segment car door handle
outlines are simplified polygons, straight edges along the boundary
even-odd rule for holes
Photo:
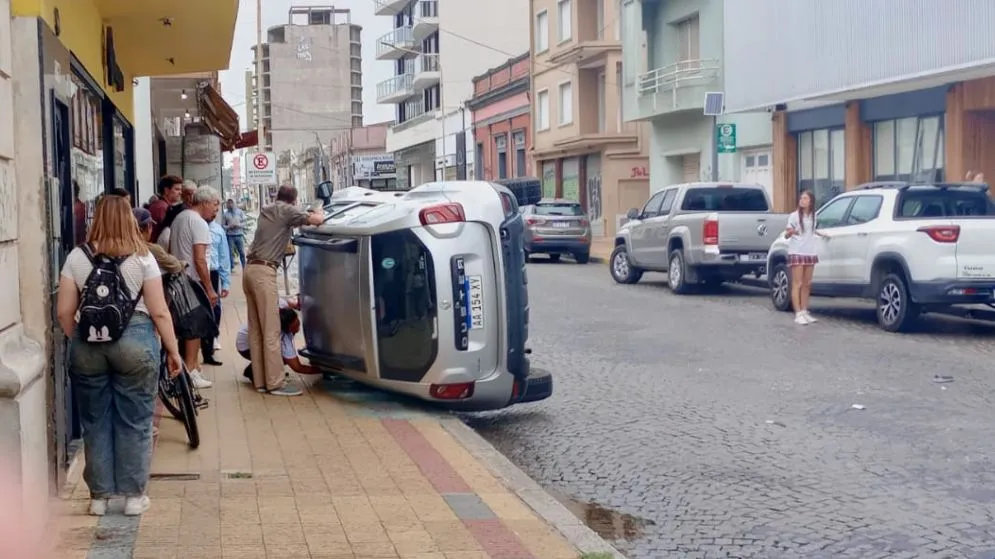
[[[865,232],[864,232],[857,233],[857,236],[860,237],[867,237],[868,235],[869,234]]]

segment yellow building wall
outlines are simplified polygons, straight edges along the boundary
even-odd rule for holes
[[[122,67],[125,79],[125,89],[121,92],[114,91],[112,87],[106,85],[103,50],[103,23],[102,16],[91,0],[12,0],[12,11],[14,16],[41,17],[54,31],[54,9],[59,8],[61,32],[59,38],[63,45],[79,59],[90,74],[102,87],[110,99],[128,121],[132,124],[134,111],[132,74],[126,68]]]

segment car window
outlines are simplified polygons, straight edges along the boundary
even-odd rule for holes
[[[857,197],[852,206],[846,221],[846,225],[854,225],[866,223],[877,218],[882,202],[882,196],[866,195]]]
[[[661,204],[663,200],[664,192],[661,191],[652,196],[645,205],[641,213],[642,217],[652,217],[658,215]]]
[[[701,187],[689,189],[686,193],[680,209],[686,211],[710,211],[751,212],[765,212],[769,211],[766,197],[763,190],[759,188],[741,188],[728,187]]]
[[[906,191],[900,194],[895,218],[916,219],[975,216],[986,216],[995,215],[990,199],[982,192],[969,190],[947,189],[932,188],[920,190],[916,189]]]
[[[676,199],[677,189],[670,189],[665,191],[660,210],[659,211],[661,215],[670,213],[672,209],[675,199]]]
[[[534,214],[546,216],[582,216],[584,213],[580,205],[575,203],[543,203],[534,206]]]
[[[821,208],[817,214],[817,228],[827,228],[840,226],[847,211],[855,197],[846,197],[831,201]]]

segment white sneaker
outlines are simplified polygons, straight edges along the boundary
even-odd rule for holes
[[[149,497],[144,495],[139,497],[128,497],[125,502],[124,513],[125,516],[139,516],[149,510],[150,506],[150,501]]]
[[[103,516],[106,514],[108,506],[108,499],[91,499],[89,509],[89,514],[93,516]]]
[[[193,369],[195,370],[190,371],[189,374],[194,388],[201,389],[211,388],[214,383],[205,378],[199,370]]]
[[[800,325],[807,325],[810,323],[803,312],[798,312],[795,316],[794,323]]]
[[[218,338],[214,339],[213,348],[216,351],[222,350],[222,346]]]
[[[813,323],[818,322],[818,319],[811,315],[809,311],[805,310],[803,313],[805,317],[809,324]]]

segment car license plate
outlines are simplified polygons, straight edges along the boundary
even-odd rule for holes
[[[469,323],[470,329],[482,329],[484,325],[483,296],[482,289],[482,276],[467,276],[468,289],[469,309]]]
[[[753,262],[766,261],[767,255],[766,253],[757,252],[755,253],[742,254],[739,260],[744,261]]]
[[[558,228],[563,229],[567,228],[571,225],[570,224],[566,222],[555,222],[551,225],[555,228]]]

